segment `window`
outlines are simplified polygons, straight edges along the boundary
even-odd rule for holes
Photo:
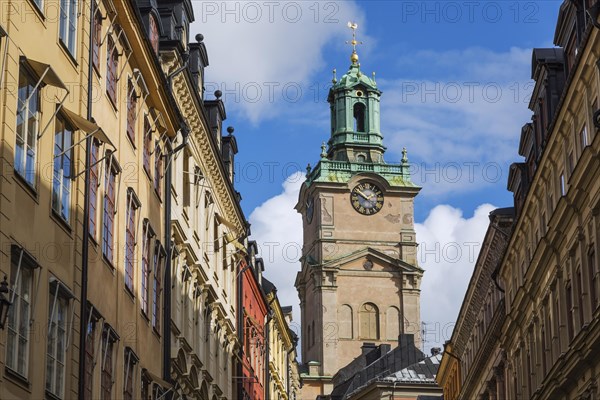
[[[89,165],[90,165],[90,183],[89,188],[90,192],[88,200],[89,200],[89,233],[92,238],[96,238],[97,228],[97,205],[99,181],[98,172],[99,144],[96,140],[92,140]]]
[[[103,18],[101,13],[99,9],[97,4],[96,6],[96,11],[94,17],[93,42],[92,40],[93,51],[92,64],[98,71],[100,67],[100,49],[102,41],[102,22]]]
[[[144,120],[143,137],[143,165],[144,169],[149,176],[151,176],[151,169],[150,167],[152,151],[152,131],[150,123],[148,116],[145,116]]]
[[[117,81],[118,59],[119,56],[113,39],[109,35],[107,43],[107,88],[106,88],[108,96],[113,103],[113,105],[116,105],[117,99]]]
[[[560,178],[559,184],[561,196],[565,196],[566,194],[566,185],[564,173],[561,173]]]
[[[84,399],[88,400],[92,400],[93,392],[93,377],[95,353],[96,321],[92,320],[88,323],[87,329],[85,347],[85,371],[84,380],[85,378],[84,387]],[[89,308],[87,312],[92,312]]]
[[[113,263],[114,249],[114,223],[116,194],[116,179],[117,171],[112,166],[110,162],[113,157],[112,153],[109,157],[108,165],[106,169],[105,176],[104,210],[103,211],[103,242],[102,244],[103,254],[109,262]]]
[[[365,105],[361,103],[356,103],[354,106],[353,110],[354,124],[354,131],[357,132],[365,132]]]
[[[39,109],[39,91],[35,87],[36,81],[21,67],[19,78],[17,113],[17,117],[15,159],[14,169],[32,188],[35,184],[35,168],[37,149],[37,139],[39,127],[40,110]]]
[[[101,400],[110,400],[112,397],[113,376],[114,366],[113,360],[114,354],[114,344],[116,340],[116,336],[110,327],[106,327],[103,333],[102,344],[101,377]]]
[[[68,299],[60,292],[61,284],[56,281],[50,291],[49,314],[47,341],[46,385],[46,390],[61,399],[64,395],[65,377],[65,368],[67,345],[67,327],[69,326],[68,315]]]
[[[159,33],[158,26],[155,15],[150,15],[149,18],[149,37],[150,41],[155,53],[158,54],[159,42]]]
[[[28,370],[30,335],[29,329],[31,317],[32,301],[33,269],[37,266],[26,260],[26,256],[22,250],[15,252],[13,247],[11,259],[11,278],[10,285],[11,289],[9,293],[12,304],[9,308],[7,320],[6,363],[7,368],[8,368],[25,378],[28,378]]]
[[[591,301],[591,305],[592,315],[598,304],[598,272],[596,266],[595,251],[591,251],[588,255],[588,264],[590,284]]]
[[[584,126],[580,133],[580,138],[581,152],[583,152],[586,146],[587,147],[589,144],[589,140],[586,126]]]
[[[131,348],[126,347],[124,357],[124,369],[123,400],[133,400],[134,396],[134,388],[135,374],[136,370],[135,366],[139,360]]]
[[[126,232],[125,255],[125,284],[127,289],[133,294],[134,270],[136,239],[136,225],[137,227],[136,210],[140,207],[140,203],[132,188],[128,188],[126,218]]]
[[[387,309],[386,314],[387,338],[389,340],[398,340],[401,331],[400,324],[400,310],[397,308],[392,306]]]
[[[163,159],[162,150],[157,146],[156,152],[155,165],[154,188],[160,198],[161,189],[161,185],[163,170]]]
[[[351,339],[353,336],[353,322],[352,309],[350,305],[345,304],[338,310],[339,332],[339,337],[345,339]]]
[[[127,133],[130,140],[135,146],[135,124],[136,120],[137,100],[137,95],[133,84],[130,78],[127,85],[128,90],[127,103]]]
[[[571,283],[568,283],[565,289],[566,305],[568,315],[567,318],[567,324],[569,344],[573,338],[574,334],[574,326],[573,319],[575,315],[573,311],[573,296]]]
[[[77,28],[77,18],[78,14],[77,5],[77,0],[60,0],[60,27],[59,36],[61,40],[65,45],[71,54],[75,55],[76,32]]]
[[[584,322],[584,314],[583,301],[584,297],[583,292],[583,286],[581,268],[578,266],[576,274],[576,283],[578,315],[579,322],[578,326],[580,330],[583,326]]]
[[[568,171],[569,177],[572,176],[574,168],[574,160],[573,151],[570,151],[567,156],[567,161]]]
[[[144,234],[142,247],[141,278],[141,304],[142,310],[147,317],[149,314],[149,305],[148,296],[150,281],[150,261],[153,250],[151,238],[155,236],[147,220],[144,223]]]
[[[57,118],[55,126],[55,142],[54,151],[53,174],[52,197],[52,208],[64,221],[69,222],[70,216],[70,200],[72,172],[72,158],[73,151],[72,147],[73,137],[73,131],[62,118]]]
[[[154,267],[153,297],[152,300],[152,325],[154,329],[158,331],[160,328],[160,311],[161,303],[162,281],[162,276],[163,264],[165,257],[165,252],[158,241],[155,246],[153,263]]]
[[[359,313],[360,329],[360,339],[379,339],[379,320],[378,307],[371,303],[365,303],[361,308]]]

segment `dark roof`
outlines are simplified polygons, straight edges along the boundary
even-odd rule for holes
[[[273,292],[276,292],[277,290],[276,286],[273,283],[263,276],[262,279],[262,285],[263,289],[266,294]]]
[[[533,50],[532,57],[532,62],[531,79],[537,80],[539,68],[544,65],[552,65],[550,64],[560,65],[564,64],[564,53],[562,48],[537,48]]]
[[[437,354],[420,361],[394,373],[388,376],[386,379],[403,382],[414,383],[434,383],[442,356],[442,354]]]
[[[292,312],[293,308],[292,306],[282,306],[281,309],[284,314],[288,314]]]
[[[401,371],[427,358],[428,357],[414,345],[414,336],[409,334],[400,335],[399,345],[391,351],[385,351],[390,348],[387,344],[387,349],[382,345],[376,347],[369,352],[360,355],[350,363],[339,371],[334,377],[334,388],[331,395],[331,400],[341,400],[346,398],[349,394],[358,390],[373,381],[389,376],[390,371]]]

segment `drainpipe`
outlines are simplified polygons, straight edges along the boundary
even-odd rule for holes
[[[84,400],[85,385],[86,355],[87,319],[87,294],[88,272],[89,234],[89,202],[90,180],[90,156],[92,144],[92,139],[89,135],[86,139],[86,146],[84,168],[84,195],[82,245],[82,265],[80,305],[79,363],[78,400]],[[91,120],[92,116],[93,88],[93,66],[92,62],[93,56],[93,39],[95,7],[95,1],[90,1],[90,14],[88,68],[87,107],[87,119]]]
[[[164,185],[165,185],[164,192],[165,199],[164,206],[164,214],[165,238],[164,236],[165,250],[167,255],[165,265],[165,275],[163,287],[164,292],[163,299],[163,371],[163,379],[168,382],[172,382],[170,373],[171,353],[171,331],[170,327],[171,317],[171,255],[173,245],[171,239],[171,189],[172,179],[171,168],[172,162],[169,162],[175,154],[186,146],[188,142],[189,133],[189,129],[183,121],[180,131],[183,139],[182,144],[164,155],[166,165]],[[174,391],[169,391],[166,400],[171,400]]]

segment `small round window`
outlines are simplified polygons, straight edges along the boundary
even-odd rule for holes
[[[363,96],[363,92],[360,90],[359,90],[356,92],[356,96],[361,97]]]

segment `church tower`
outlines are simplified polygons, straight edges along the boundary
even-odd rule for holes
[[[424,271],[417,266],[416,251],[417,247],[413,219],[413,201],[420,188],[411,182],[406,149],[400,163],[387,163],[384,159],[385,148],[380,127],[380,91],[377,87],[374,74],[370,77],[362,73],[356,50],[356,24],[349,24],[353,31],[351,63],[349,70],[338,80],[334,72],[333,83],[328,96],[331,112],[331,130],[328,144],[323,144],[319,163],[313,168],[309,167],[295,208],[303,217],[303,252],[300,271],[295,283],[300,299],[302,322],[301,360],[309,367],[303,378],[303,399],[331,393],[333,375],[360,354],[364,343],[397,345],[400,333],[415,334],[415,344],[420,345],[420,282]]]

